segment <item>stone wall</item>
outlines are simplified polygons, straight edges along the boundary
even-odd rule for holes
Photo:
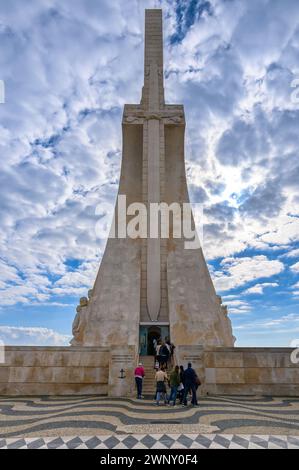
[[[290,356],[293,349],[289,348],[237,348],[214,348],[204,351],[205,381],[205,393],[211,394],[270,395],[299,396],[299,364],[293,364],[290,360]]]
[[[98,347],[24,347],[7,346],[5,350],[5,363],[0,365],[0,395],[61,395],[92,394],[112,396],[135,396],[133,372],[136,360],[134,347],[114,347],[110,348]],[[299,366],[290,362],[291,348],[212,348],[204,350],[201,346],[193,345],[176,347],[176,357],[177,363],[186,365],[190,360],[201,379],[200,395],[223,395],[254,395],[299,396]],[[124,378],[121,378],[120,369],[124,369]]]
[[[109,374],[108,395],[112,397],[135,397],[136,394],[135,389],[134,371],[137,363],[136,352],[136,348],[132,346],[123,347],[123,346],[112,345],[111,348],[109,366]]]
[[[0,395],[53,395],[94,394],[107,395],[108,388],[109,348],[93,347],[26,347],[6,346],[5,351],[5,363],[0,365]]]

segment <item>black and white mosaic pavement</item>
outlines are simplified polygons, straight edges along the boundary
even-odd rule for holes
[[[171,448],[175,446],[207,448],[256,448],[288,448],[298,446],[299,434],[299,398],[285,398],[232,396],[200,397],[199,407],[171,407],[163,406],[157,407],[152,400],[121,399],[91,396],[64,396],[54,397],[44,396],[42,397],[0,397],[0,448],[19,447],[49,448],[55,446],[59,448],[115,448]]]
[[[242,435],[214,434],[137,434],[132,435],[113,435],[78,437],[37,438],[5,439],[0,440],[0,449],[299,449],[299,438],[291,436]]]

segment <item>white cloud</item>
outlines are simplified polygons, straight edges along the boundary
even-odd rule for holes
[[[296,263],[292,265],[291,266],[290,268],[295,272],[299,272],[299,262]]]
[[[222,299],[224,303],[229,301],[232,300],[238,299],[238,295],[233,294],[231,295],[226,295],[222,296]]]
[[[15,286],[6,286],[1,292],[1,306],[9,305],[13,305],[19,302],[27,304],[30,300],[29,299],[33,297],[38,299],[39,293],[37,289],[29,285],[17,285]]]
[[[80,266],[80,270],[68,272],[61,277],[55,284],[55,286],[64,288],[65,289],[76,287],[82,287],[89,288],[93,283],[97,270],[99,266],[97,262],[85,262]]]
[[[260,236],[261,241],[268,243],[275,244],[286,244],[298,241],[299,239],[299,219],[297,218],[286,217],[279,221],[279,225],[274,226],[272,230],[268,232],[266,232]]]
[[[214,281],[217,289],[221,291],[231,289],[243,285],[250,281],[261,278],[271,277],[278,274],[284,270],[284,266],[282,262],[275,260],[270,260],[264,255],[258,255],[258,256],[239,258],[226,258],[221,262],[222,270],[214,273]]]
[[[5,326],[0,326],[0,340],[6,345],[26,345],[37,346],[35,345],[44,346],[67,346],[71,338],[67,335],[64,335],[53,330],[48,328],[36,327],[27,327]]]
[[[298,331],[299,325],[299,315],[294,313],[289,313],[291,314],[284,315],[279,318],[273,318],[275,319],[270,318],[262,320],[253,320],[249,322],[245,323],[241,325],[235,326],[234,330],[245,330],[252,331],[257,334],[262,334],[265,332],[262,330],[266,330],[272,329],[273,333],[283,334],[293,331],[289,328],[292,327],[294,332]],[[283,326],[283,328],[280,327]]]
[[[249,303],[244,301],[238,300],[229,300],[224,302],[228,305],[228,310],[229,314],[242,314],[249,313],[251,310],[252,309]]]
[[[64,302],[48,301],[33,301],[28,303],[31,306],[38,306],[45,307],[43,306],[59,307],[64,308],[69,307],[73,307],[73,304]]]
[[[263,294],[266,287],[276,287],[280,284],[276,283],[264,283],[260,284],[257,284],[247,289],[242,293],[244,294]]]
[[[294,249],[288,252],[281,256],[283,257],[290,258],[294,258],[299,257],[299,249]]]

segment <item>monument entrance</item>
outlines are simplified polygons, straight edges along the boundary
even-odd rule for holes
[[[153,325],[151,324],[146,324],[140,323],[139,350],[139,355],[144,356],[148,355],[152,356],[156,354],[154,345],[155,341],[165,341],[165,339],[170,339],[169,332],[169,324],[163,323]]]

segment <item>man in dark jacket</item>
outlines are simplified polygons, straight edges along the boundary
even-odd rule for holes
[[[188,366],[183,375],[184,381],[184,391],[183,406],[187,406],[187,396],[190,389],[192,393],[192,397],[191,404],[194,406],[198,406],[197,398],[196,394],[197,382],[197,376],[193,368],[191,363],[188,363]]]

